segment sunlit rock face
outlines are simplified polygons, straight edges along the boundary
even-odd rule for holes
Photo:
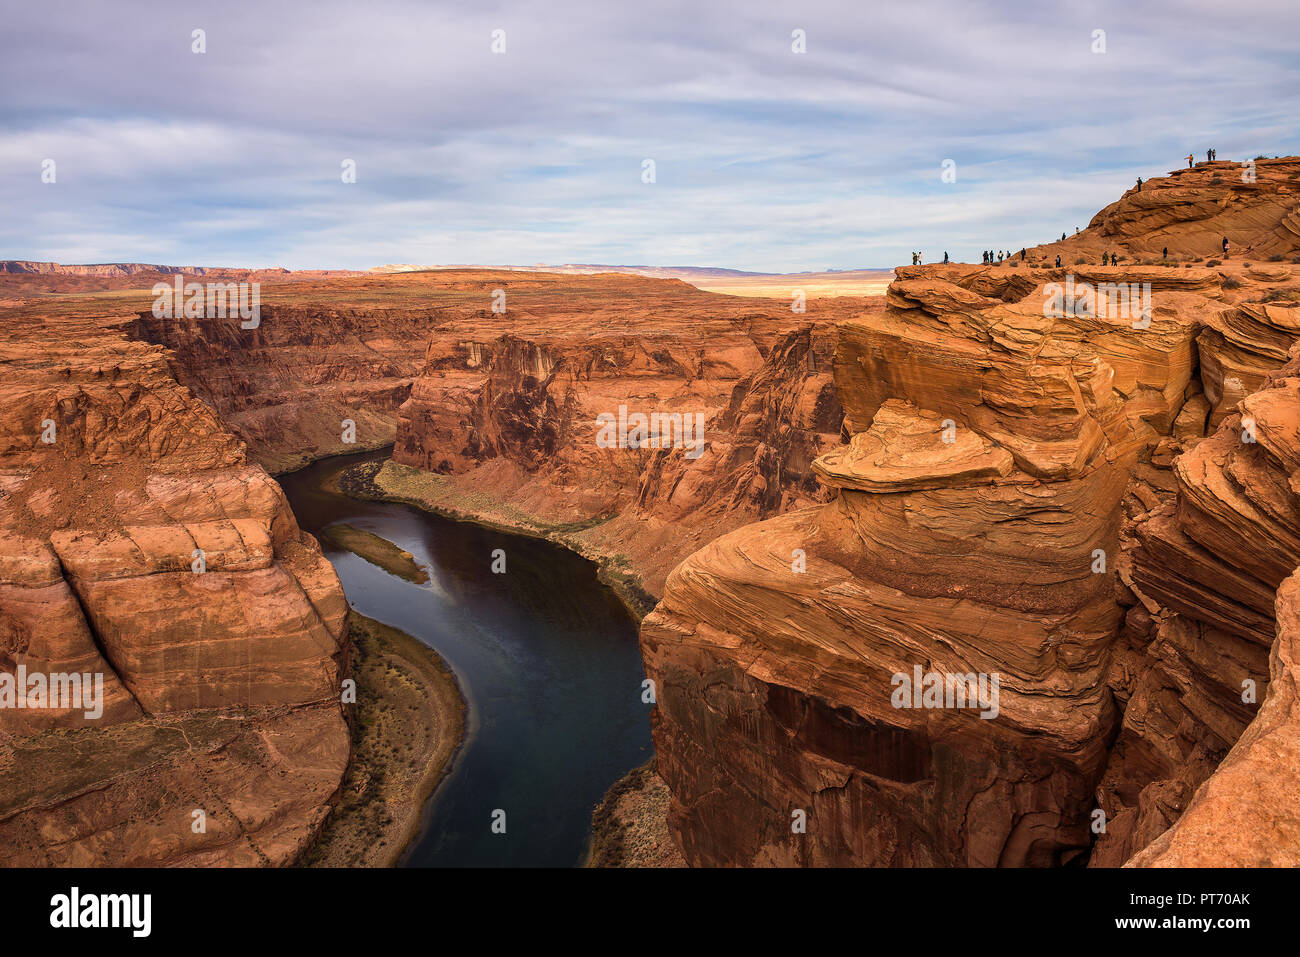
[[[1146,199],[1112,208],[1067,249],[1080,257],[1094,244],[1097,258],[1056,268],[1051,246],[1004,265],[899,268],[883,312],[840,323],[834,383],[849,439],[813,464],[833,500],[739,529],[696,552],[670,575],[662,602],[643,624],[643,650],[659,698],[654,727],[659,769],[673,794],[670,825],[693,864],[1030,865],[1213,862],[1217,851],[1191,851],[1204,829],[1227,823],[1226,794],[1215,772],[1231,748],[1238,779],[1266,758],[1257,728],[1290,728],[1290,693],[1268,688],[1289,667],[1281,584],[1300,562],[1291,434],[1300,416],[1286,373],[1272,380],[1300,331],[1293,301],[1300,277],[1290,265],[1133,263],[1146,249],[1120,226]],[[1164,209],[1164,227],[1144,242],[1194,247],[1232,216],[1244,224],[1274,209],[1282,247],[1296,202],[1284,163],[1259,193]],[[999,677],[998,714],[956,704],[900,708],[897,689],[916,672]],[[1279,805],[1298,777],[1252,802],[1244,824],[1263,831],[1222,860],[1291,860],[1296,846],[1292,813]],[[1128,312],[1097,306],[1120,283],[1146,308]],[[1125,265],[1098,265],[1102,247],[1133,254]],[[1088,298],[1088,309],[1062,309],[1063,289]],[[1250,677],[1260,697],[1243,702],[1242,681]],[[1252,423],[1260,440],[1242,443],[1242,420]]]
[[[0,681],[25,675],[79,674],[102,682],[102,699],[93,707],[14,707],[0,708],[0,860],[22,865],[283,864],[294,860],[322,822],[346,765],[350,739],[339,705],[339,676],[346,662],[344,598],[337,577],[312,538],[301,532],[277,483],[245,458],[244,445],[172,373],[165,351],[132,339],[133,318],[54,316],[7,324],[0,339],[8,372],[0,383],[4,415],[0,460]],[[205,829],[194,828],[196,808],[206,813]]]

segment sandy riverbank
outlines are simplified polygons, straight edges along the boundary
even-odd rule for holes
[[[356,651],[353,674],[358,686],[350,765],[341,786],[341,795],[316,842],[302,862],[305,866],[324,867],[344,866],[383,867],[394,866],[409,843],[419,834],[425,802],[444,778],[464,737],[466,704],[453,673],[434,650],[401,631],[351,611],[348,626]]]
[[[598,868],[686,867],[686,863],[670,834],[667,823],[667,812],[671,796],[666,785],[653,769],[653,760],[633,770],[613,785],[593,814],[591,846],[584,866]]]

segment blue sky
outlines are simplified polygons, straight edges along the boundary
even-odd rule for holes
[[[362,269],[384,263],[608,263],[715,266],[767,271],[888,266],[910,262],[910,250],[976,261],[983,248],[1019,248],[1073,231],[1140,177],[1159,175],[1214,146],[1223,160],[1300,152],[1300,4],[1291,1],[1094,3],[868,2],[513,3],[257,3],[3,2],[0,41],[0,259]],[[206,32],[206,54],[191,52],[194,29]],[[345,158],[357,163],[356,183],[340,180]],[[795,29],[805,30],[807,53],[791,52]],[[493,30],[505,30],[505,54],[491,52]],[[943,160],[956,162],[956,183],[941,181]],[[55,160],[56,183],[41,182],[45,159]],[[1106,53],[1092,53],[1094,30],[1105,30]],[[656,183],[641,182],[646,158],[655,160]]]

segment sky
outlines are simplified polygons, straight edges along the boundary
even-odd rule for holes
[[[300,268],[366,268],[386,263],[691,265],[777,272],[894,266],[912,254],[977,262],[981,249],[1019,249],[1074,231],[1141,177],[1160,176],[1213,146],[1222,160],[1300,153],[1300,4],[1294,0],[1055,2],[1036,0],[925,2],[719,0],[645,3],[548,0],[544,3],[294,2],[0,2],[0,259]],[[355,182],[343,182],[347,160],[355,162]]]

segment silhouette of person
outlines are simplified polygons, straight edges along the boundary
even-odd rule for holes
[[[1026,250],[1022,247],[1020,254],[1020,259],[1023,263],[1026,257]]]
[[[1138,176],[1136,184],[1137,191],[1141,191],[1143,180]]]
[[[1064,241],[1066,238],[1066,234],[1067,233],[1063,232],[1061,237],[1061,241]]]
[[[1058,253],[1055,260],[1055,266],[1060,269],[1061,266],[1061,258]]]
[[[1162,258],[1168,260],[1168,247],[1163,247]]]
[[[1224,236],[1222,243],[1223,256],[1227,258],[1229,251],[1229,240]]]
[[[1207,162],[1210,162],[1212,159],[1212,150],[1207,150],[1206,154],[1207,158]]]
[[[1187,158],[1189,168],[1193,168],[1193,161],[1194,159],[1193,154],[1189,154]]]

